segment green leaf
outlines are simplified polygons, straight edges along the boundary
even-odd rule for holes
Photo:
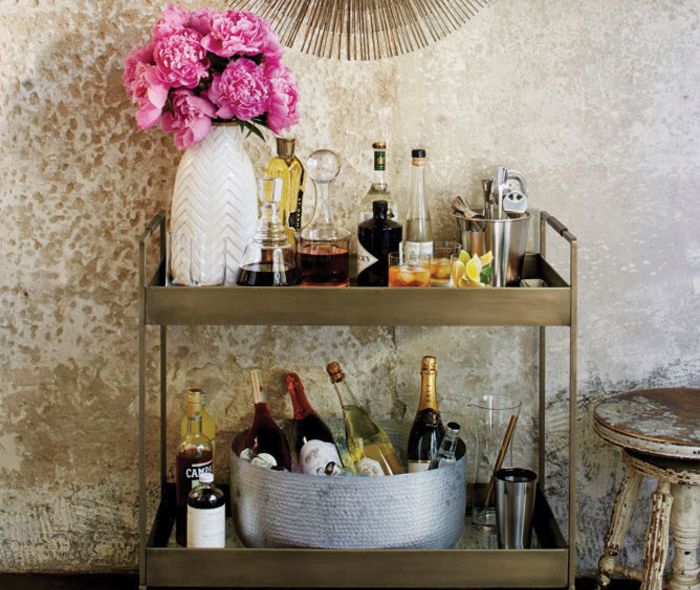
[[[264,143],[265,139],[263,134],[258,127],[249,121],[239,121],[242,127],[248,131],[247,136],[248,137],[253,134],[260,138]]]

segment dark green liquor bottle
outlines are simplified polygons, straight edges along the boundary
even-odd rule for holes
[[[445,433],[438,407],[436,384],[437,362],[436,358],[431,356],[424,356],[421,362],[421,386],[419,403],[409,438],[408,453],[408,473],[428,470],[432,461],[437,455],[441,441]]]
[[[388,286],[388,257],[390,253],[398,251],[402,238],[402,225],[388,218],[388,203],[384,200],[375,200],[373,204],[373,217],[360,223],[358,229],[357,263],[358,267],[357,282],[358,286]]]

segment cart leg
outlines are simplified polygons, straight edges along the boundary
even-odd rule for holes
[[[697,552],[700,545],[700,487],[687,485],[673,485],[673,507],[671,515],[671,532],[674,544],[674,556],[672,564],[672,576],[669,586],[670,590],[700,590],[700,568],[697,557]]]
[[[670,492],[670,483],[666,481],[660,481],[655,492],[652,496],[652,504],[645,544],[643,576],[641,590],[662,590],[663,584],[663,573],[668,551],[671,508],[673,503],[673,497]]]
[[[640,487],[643,476],[628,465],[625,469],[625,474],[616,498],[609,528],[604,541],[604,553],[598,562],[597,585],[597,590],[605,589],[610,583],[610,577],[615,572],[616,558],[624,544],[625,537],[629,528],[635,505],[638,499]]]

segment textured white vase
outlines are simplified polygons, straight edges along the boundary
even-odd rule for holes
[[[185,151],[178,167],[172,203],[170,268],[173,282],[182,285],[193,284],[206,285],[235,284],[245,246],[255,232],[257,215],[256,181],[253,166],[244,148],[241,130],[236,124],[215,124],[203,140]]]

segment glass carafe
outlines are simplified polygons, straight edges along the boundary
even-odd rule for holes
[[[344,287],[349,284],[349,248],[350,232],[335,225],[331,219],[330,206],[330,188],[340,170],[339,156],[331,150],[317,150],[309,156],[306,167],[308,175],[312,179],[316,193],[317,203],[315,214],[312,220],[301,232],[297,240],[297,265],[301,273],[301,284],[308,286],[331,286]]]
[[[280,219],[279,212],[282,196],[282,180],[278,178],[261,178],[258,183],[258,196],[261,213],[257,232],[246,247],[236,283],[241,286],[290,286],[299,285],[301,276],[296,265],[292,244],[288,240],[285,228]]]

